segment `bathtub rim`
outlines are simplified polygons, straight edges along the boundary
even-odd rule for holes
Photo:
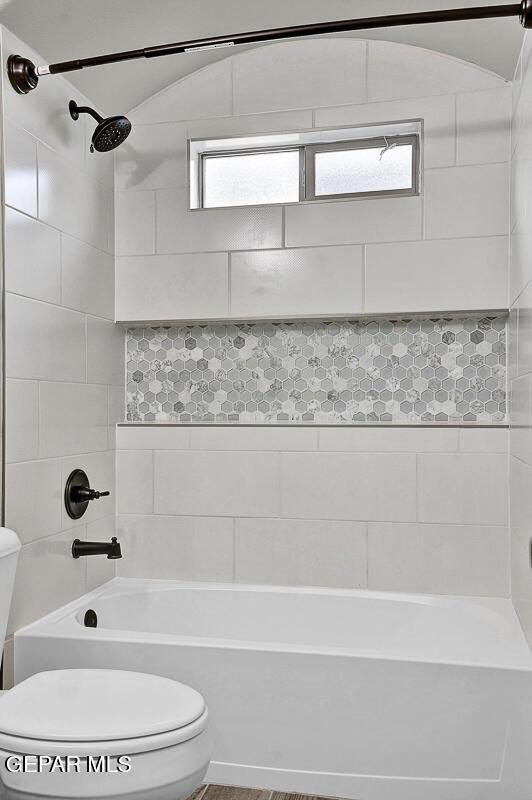
[[[340,589],[208,582],[115,577],[107,582],[15,631],[14,636],[15,644],[27,638],[67,638],[81,641],[130,643],[139,641],[168,646],[199,647],[211,650],[230,649],[235,650],[358,658],[462,667],[532,672],[532,652],[528,646],[517,615],[510,599],[496,598],[387,592],[364,589]],[[294,644],[283,642],[243,640],[150,632],[115,628],[86,628],[76,619],[77,613],[92,602],[103,598],[136,594],[146,591],[171,591],[179,588],[206,591],[220,591],[307,595],[324,595],[336,597],[359,598],[445,607],[463,603],[502,615],[518,639],[522,654],[513,654],[506,662],[453,658],[446,658],[394,653],[379,649]]]

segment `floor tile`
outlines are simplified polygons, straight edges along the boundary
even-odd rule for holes
[[[236,787],[213,785],[209,785],[202,800],[269,800],[271,793],[270,791],[257,789]]]

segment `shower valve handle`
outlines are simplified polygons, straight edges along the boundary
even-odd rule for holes
[[[110,495],[110,491],[99,491],[91,488],[89,479],[86,473],[80,469],[75,469],[70,474],[67,480],[65,488],[64,497],[65,507],[68,514],[72,519],[79,519],[86,511],[90,502]]]
[[[110,491],[99,491],[81,486],[74,486],[71,491],[72,497],[75,502],[85,502],[99,499],[110,495]]]

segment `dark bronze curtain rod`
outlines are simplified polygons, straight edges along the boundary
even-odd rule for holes
[[[412,13],[327,22],[263,30],[173,43],[73,60],[42,66],[35,66],[30,60],[19,55],[11,55],[8,59],[8,72],[11,84],[17,93],[26,94],[36,88],[40,77],[51,74],[59,74],[95,66],[145,58],[155,58],[169,55],[244,45],[294,39],[304,37],[403,26],[518,16],[523,27],[532,29],[532,0],[522,0],[521,3]]]

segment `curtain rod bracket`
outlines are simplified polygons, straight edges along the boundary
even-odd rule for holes
[[[456,21],[474,20],[517,16],[525,29],[532,29],[532,0],[522,0],[513,4],[412,13],[360,19],[333,21],[244,33],[229,36],[175,43],[75,60],[36,67],[30,59],[17,55],[10,55],[7,61],[7,72],[12,87],[19,94],[27,94],[37,87],[40,76],[64,73],[90,67],[144,58],[152,58],[181,53],[187,53],[246,44],[254,44],[328,34],[342,33],[383,28]]]

